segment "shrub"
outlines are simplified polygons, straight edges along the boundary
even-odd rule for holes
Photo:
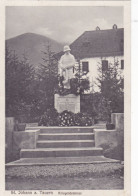
[[[40,119],[40,120],[38,124],[39,126],[43,125],[44,126],[90,126],[92,125],[92,121],[91,117],[87,114],[83,113],[79,113],[75,114],[71,112],[66,110],[59,114],[58,114],[56,110],[55,109],[53,110],[47,110],[44,114]]]
[[[84,113],[79,113],[74,115],[75,119],[75,124],[79,126],[91,126],[92,124],[92,120],[90,116],[88,114]]]
[[[70,79],[70,89],[64,89],[64,87],[63,83],[64,77],[58,76],[58,80],[59,84],[57,87],[55,91],[55,93],[59,93],[57,94],[64,96],[70,94],[78,95],[83,94],[84,94],[85,91],[89,90],[90,86],[89,80],[88,78],[82,79],[83,78],[78,78],[78,77],[76,74],[75,78]]]
[[[52,108],[53,109],[47,109],[45,113],[44,111],[44,113],[40,118],[39,123],[38,121],[38,126],[42,126],[40,125],[47,126],[57,126],[58,124],[58,113],[56,109]]]

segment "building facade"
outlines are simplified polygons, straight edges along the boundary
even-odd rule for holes
[[[99,72],[98,67],[101,66],[102,66],[102,69],[106,70],[110,67],[108,66],[114,66],[114,64],[118,62],[118,71],[123,78],[124,62],[124,56],[122,55],[123,56],[119,55],[121,56],[114,56],[116,57],[111,56],[103,57],[99,57],[85,58],[80,60],[80,65],[82,72],[86,72],[86,77],[88,77],[90,82],[90,91],[88,93],[93,91],[95,92],[99,91],[99,89],[97,85],[97,79]]]
[[[114,24],[112,28],[113,29],[102,30],[98,27],[97,26],[95,31],[86,31],[79,37],[70,45],[71,51],[71,53],[75,56],[76,60],[76,70],[78,66],[80,67],[81,71],[85,73],[85,77],[88,77],[90,82],[91,87],[89,92],[88,93],[92,91],[96,92],[99,91],[98,87],[96,84],[96,79],[98,76],[98,67],[102,65],[102,70],[107,70],[110,66],[114,66],[115,62],[118,62],[118,70],[123,76],[124,64],[124,29],[122,28],[117,28],[117,25]],[[61,53],[63,52],[59,53],[59,57],[64,53]]]

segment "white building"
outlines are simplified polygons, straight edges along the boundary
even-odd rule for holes
[[[124,29],[122,28],[117,28],[117,25],[113,25],[112,29],[105,30],[101,30],[98,26],[95,31],[86,31],[79,37],[70,45],[71,51],[71,52],[75,57],[77,62],[79,59],[81,70],[88,73],[86,74],[89,78],[90,82],[94,87],[94,91],[98,91],[98,89],[97,85],[95,85],[96,78],[98,75],[98,63],[101,63],[103,69],[108,69],[109,64],[114,64],[114,61],[118,61],[119,65],[119,69],[121,69],[117,71],[123,72],[124,66]]]
[[[121,72],[123,75],[124,63],[124,59],[123,55],[118,56],[113,57],[111,56],[103,57],[99,58],[101,57],[85,58],[80,60],[80,63],[82,71],[88,72],[87,73],[86,75],[89,79],[91,88],[90,87],[90,91],[94,90],[95,92],[99,91],[98,86],[97,88],[96,82],[97,80],[96,79],[98,76],[98,64],[102,64],[100,65],[105,66],[105,69],[108,69],[109,64],[114,65],[114,61],[117,62],[118,60],[119,64],[119,68],[118,72]],[[93,90],[92,88],[93,85]]]

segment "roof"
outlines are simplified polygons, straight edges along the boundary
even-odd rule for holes
[[[90,31],[86,31],[79,37],[70,45],[71,51],[72,54],[77,58],[83,59],[84,58],[98,57],[113,56],[119,56],[124,54],[124,30],[123,28],[119,28],[117,29],[100,30]],[[64,52],[62,52],[58,53],[59,58],[63,53]]]

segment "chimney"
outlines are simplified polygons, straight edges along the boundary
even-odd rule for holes
[[[100,29],[97,25],[96,30],[97,31],[101,30]]]
[[[112,28],[115,29],[117,29],[117,25],[115,23]]]

